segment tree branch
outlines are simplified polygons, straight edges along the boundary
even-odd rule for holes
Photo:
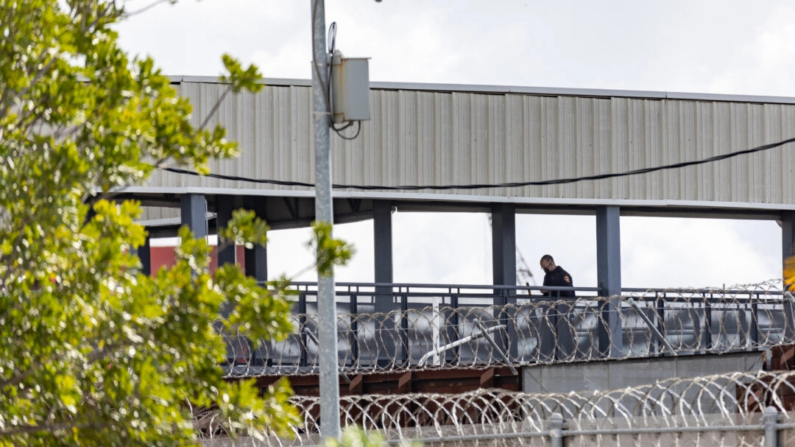
[[[68,429],[79,428],[77,429],[89,428],[93,428],[97,429],[110,427],[108,424],[90,423],[83,423],[79,424],[71,423],[56,423],[58,424],[42,425],[30,425],[22,426],[12,429],[0,430],[0,436],[12,436],[24,434],[29,434],[43,432],[51,432]]]
[[[221,104],[229,92],[232,90],[233,86],[230,84],[215,104],[202,123],[199,129],[199,131],[203,130],[206,127],[210,120],[215,114],[219,108]]]
[[[125,13],[121,15],[121,19],[127,19],[131,17],[145,12],[161,4],[170,2],[172,0],[157,0],[152,3],[133,12]]]

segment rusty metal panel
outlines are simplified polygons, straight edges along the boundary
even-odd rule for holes
[[[606,97],[453,91],[416,90],[371,90],[372,121],[364,122],[360,138],[348,142],[332,134],[333,178],[336,183],[386,185],[500,183],[563,178],[622,171],[705,158],[795,136],[795,105],[697,99],[663,99],[659,97]],[[749,204],[795,204],[792,175],[795,156],[786,148],[715,163],[637,176],[566,185],[535,187],[412,192],[415,196],[425,194],[455,196],[527,199],[579,199],[603,201],[686,201],[708,206],[710,202]],[[311,147],[310,88],[300,85],[266,87],[260,94],[228,95],[208,125],[225,124],[229,138],[240,142],[240,158],[209,163],[213,172],[248,177],[313,182],[314,159]],[[155,173],[146,186],[284,190],[303,190],[307,188],[284,187]],[[227,87],[223,83],[181,82],[179,93],[190,98],[194,106],[193,124],[199,126]]]

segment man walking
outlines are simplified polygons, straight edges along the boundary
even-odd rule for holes
[[[562,287],[574,287],[573,280],[570,274],[561,267],[556,265],[552,256],[547,254],[541,258],[540,265],[545,274],[543,285],[545,286]],[[541,290],[542,293],[547,296],[564,297],[574,297],[575,295],[574,290],[558,291],[553,291]]]

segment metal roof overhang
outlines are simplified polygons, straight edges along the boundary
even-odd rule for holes
[[[543,96],[570,96],[600,98],[630,98],[658,100],[666,99],[704,101],[736,102],[768,104],[795,104],[795,97],[700,93],[605,89],[519,86],[468,84],[424,83],[396,82],[370,82],[370,88],[377,90],[404,90],[438,92],[451,92],[493,94],[506,94],[510,93]],[[217,84],[222,83],[219,77],[174,75],[170,77],[172,84],[195,83]],[[311,80],[305,79],[275,78],[264,78],[261,83],[273,86],[294,86],[311,87]]]
[[[389,200],[400,212],[489,212],[493,203],[514,203],[518,214],[594,215],[597,206],[620,206],[623,216],[709,218],[765,220],[779,220],[783,211],[795,211],[795,205],[723,202],[575,199],[563,199],[461,195],[406,192],[380,192],[334,191],[335,223],[346,223],[372,219],[373,200]],[[257,210],[273,230],[308,226],[314,218],[314,191],[236,189],[228,188],[200,188],[129,186],[115,190],[115,200],[135,199],[140,201],[143,206],[179,208],[181,196],[187,194],[201,194],[207,197],[209,211],[215,211],[217,196],[235,197],[241,207]],[[171,219],[145,222],[155,238],[175,235],[180,222]],[[207,219],[214,222],[214,214]]]

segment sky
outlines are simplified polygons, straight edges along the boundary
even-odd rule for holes
[[[348,56],[369,57],[371,81],[450,83],[795,96],[795,23],[788,19],[795,14],[795,3],[784,1],[579,1],[370,0],[326,0],[326,22],[338,24],[336,46]],[[310,79],[310,0],[181,0],[175,5],[161,5],[127,20],[118,27],[122,46],[133,54],[150,55],[167,75],[221,75],[223,52],[259,66],[265,77]],[[781,228],[772,221],[621,217],[622,279],[626,287],[698,287],[756,283],[781,276]],[[491,282],[490,226],[486,213],[397,213],[393,215],[394,281],[399,282],[486,284]],[[595,217],[589,216],[532,215],[517,216],[517,247],[540,284],[542,275],[537,262],[543,254],[552,254],[580,286],[596,286]],[[304,229],[271,231],[268,253],[270,275],[295,274],[311,263],[311,254],[304,244],[310,234]],[[335,226],[335,235],[353,243],[358,252],[350,264],[337,270],[337,281],[373,281],[373,222],[367,221]],[[129,12],[146,6],[153,0],[127,0]],[[296,279],[313,280],[311,272]]]

